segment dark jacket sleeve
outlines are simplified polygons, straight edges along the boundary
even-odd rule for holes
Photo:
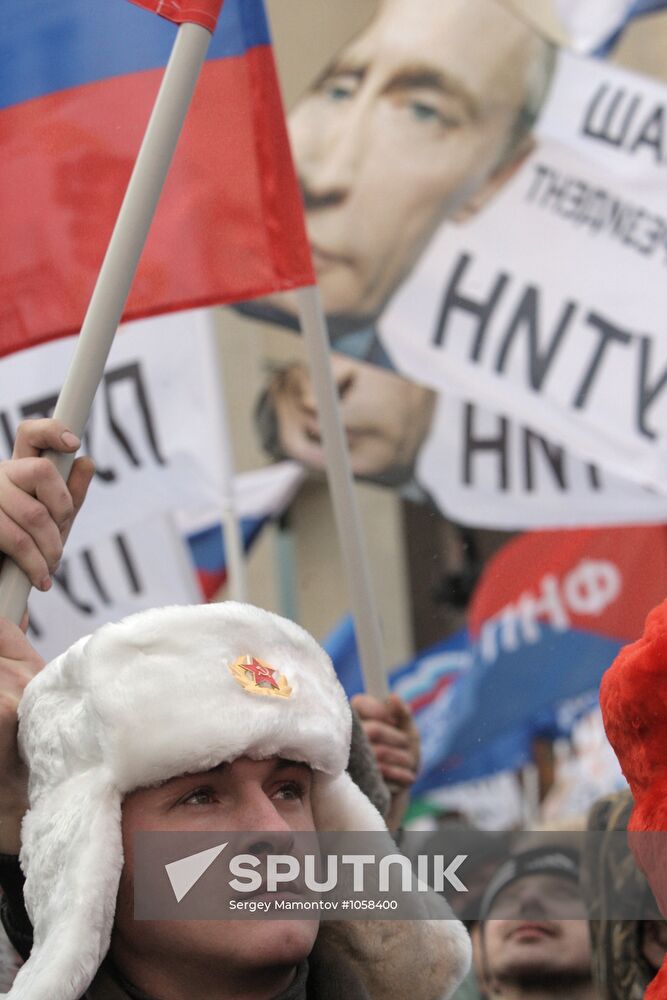
[[[27,959],[31,951],[33,940],[33,929],[24,905],[23,888],[25,879],[16,856],[0,854],[0,888],[2,892],[0,899],[0,918],[11,944],[23,959]]]

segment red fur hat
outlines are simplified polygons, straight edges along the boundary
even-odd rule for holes
[[[667,920],[667,836],[650,835],[667,831],[667,600],[648,614],[643,636],[637,641],[623,648],[603,678],[600,691],[600,700],[606,733],[631,789],[635,803],[628,826],[630,845],[638,864],[646,874],[661,912]],[[645,1000],[667,1000],[667,961],[646,991]]]

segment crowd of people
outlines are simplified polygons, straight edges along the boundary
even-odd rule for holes
[[[5,938],[0,949],[5,987],[19,970],[9,995],[17,1000],[195,1000],[289,1000],[384,997],[535,1000],[640,998],[662,964],[667,934],[644,877],[610,849],[593,858],[557,837],[516,846],[487,872],[474,910],[458,910],[465,926],[442,899],[429,892],[423,920],[284,920],[138,920],[133,909],[139,870],[135,837],[142,832],[243,832],[247,849],[265,857],[272,849],[285,852],[300,834],[318,831],[372,831],[397,840],[419,763],[419,738],[408,708],[394,695],[385,702],[360,694],[350,707],[325,653],[300,626],[251,606],[225,602],[203,606],[157,609],[103,627],[44,666],[21,626],[0,621],[0,877]],[[89,458],[75,460],[67,485],[40,451],[75,452],[80,442],[54,419],[22,424],[13,459],[0,464],[0,548],[44,591],[61,557],[64,541],[82,503],[93,471]],[[628,677],[664,666],[665,606],[654,611],[646,638],[620,655],[602,692],[611,736],[641,809],[645,829],[650,829],[652,765],[658,774],[657,746],[646,743],[647,727],[664,724],[664,713],[627,692]],[[653,920],[609,920],[603,899],[612,883],[618,893],[642,894],[653,904]],[[596,805],[588,824],[599,831],[633,828],[630,793]],[[660,878],[643,853],[642,861],[660,903]],[[630,739],[621,720],[634,710]],[[612,696],[621,684],[627,701]]]
[[[373,832],[392,850],[402,845],[402,827],[420,759],[419,737],[408,707],[394,695],[383,701],[362,694],[348,703],[327,656],[311,636],[292,622],[248,605],[225,602],[203,606],[155,609],[100,628],[45,666],[31,644],[26,625],[0,619],[0,986],[12,1000],[516,1000],[661,1000],[667,935],[659,848],[632,841],[643,875],[610,834],[663,829],[663,728],[667,715],[667,606],[655,609],[644,639],[620,655],[603,688],[604,719],[631,790],[598,803],[584,822],[600,837],[573,842],[553,833],[484,862],[477,896],[458,908],[431,890],[418,897],[418,918],[321,920],[311,913],[296,919],[146,919],[134,912],[142,873],[138,845],[142,834],[241,834],[251,856],[286,855],[304,834]],[[332,361],[354,473],[422,499],[430,493],[417,459],[434,423],[437,395],[397,375],[377,330],[382,312],[443,220],[463,225],[504,185],[532,147],[532,128],[554,71],[554,48],[490,0],[380,0],[375,18],[329,65],[291,115],[290,130],[320,287],[336,351]],[[0,464],[0,556],[16,561],[35,588],[47,591],[93,474],[90,459],[76,458],[66,484],[42,452],[76,453],[81,441],[53,419],[21,424],[12,460]],[[257,407],[257,422],[267,452],[322,467],[323,455],[317,411],[307,370],[297,363],[273,375]],[[292,327],[295,303],[285,295],[246,309]],[[610,896],[638,901],[642,919],[610,917]],[[271,898],[264,875],[253,901]]]

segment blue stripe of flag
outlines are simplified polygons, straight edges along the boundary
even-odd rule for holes
[[[222,528],[220,524],[214,524],[207,528],[186,537],[196,569],[211,573],[222,572],[226,567],[226,555]],[[249,549],[263,527],[269,519],[268,517],[257,517],[255,518],[242,518],[240,523],[242,540],[245,552]]]
[[[166,64],[175,38],[177,26],[124,0],[2,0],[2,32],[0,36],[0,109],[54,92],[113,77],[161,67]],[[270,32],[262,0],[225,0],[209,52],[209,59],[243,55],[249,48],[270,43]]]
[[[628,16],[628,20],[640,15],[653,13],[667,8],[667,0],[635,0],[630,9]]]

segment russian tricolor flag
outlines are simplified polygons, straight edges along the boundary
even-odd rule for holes
[[[3,0],[3,32],[0,38],[0,188],[4,207],[0,219],[1,355],[79,330],[177,30],[175,25],[123,0]],[[299,192],[291,158],[265,12],[261,0],[225,0],[124,315],[126,319],[209,304],[236,301],[315,283]],[[146,0],[144,5],[169,17],[171,8],[197,7],[209,12],[220,5],[216,0]]]
[[[579,52],[600,57],[608,55],[618,41],[625,27],[634,19],[644,15],[656,13],[667,8],[667,0],[556,0],[556,8],[569,35],[571,45]]]
[[[279,519],[289,507],[307,475],[303,467],[293,462],[280,462],[251,471],[238,474],[234,481],[235,512],[238,518],[244,551],[248,551],[266,525]],[[218,520],[205,516],[192,519],[182,512],[179,518],[179,525],[186,538],[203,597],[209,601],[227,580],[227,560],[224,533]]]

